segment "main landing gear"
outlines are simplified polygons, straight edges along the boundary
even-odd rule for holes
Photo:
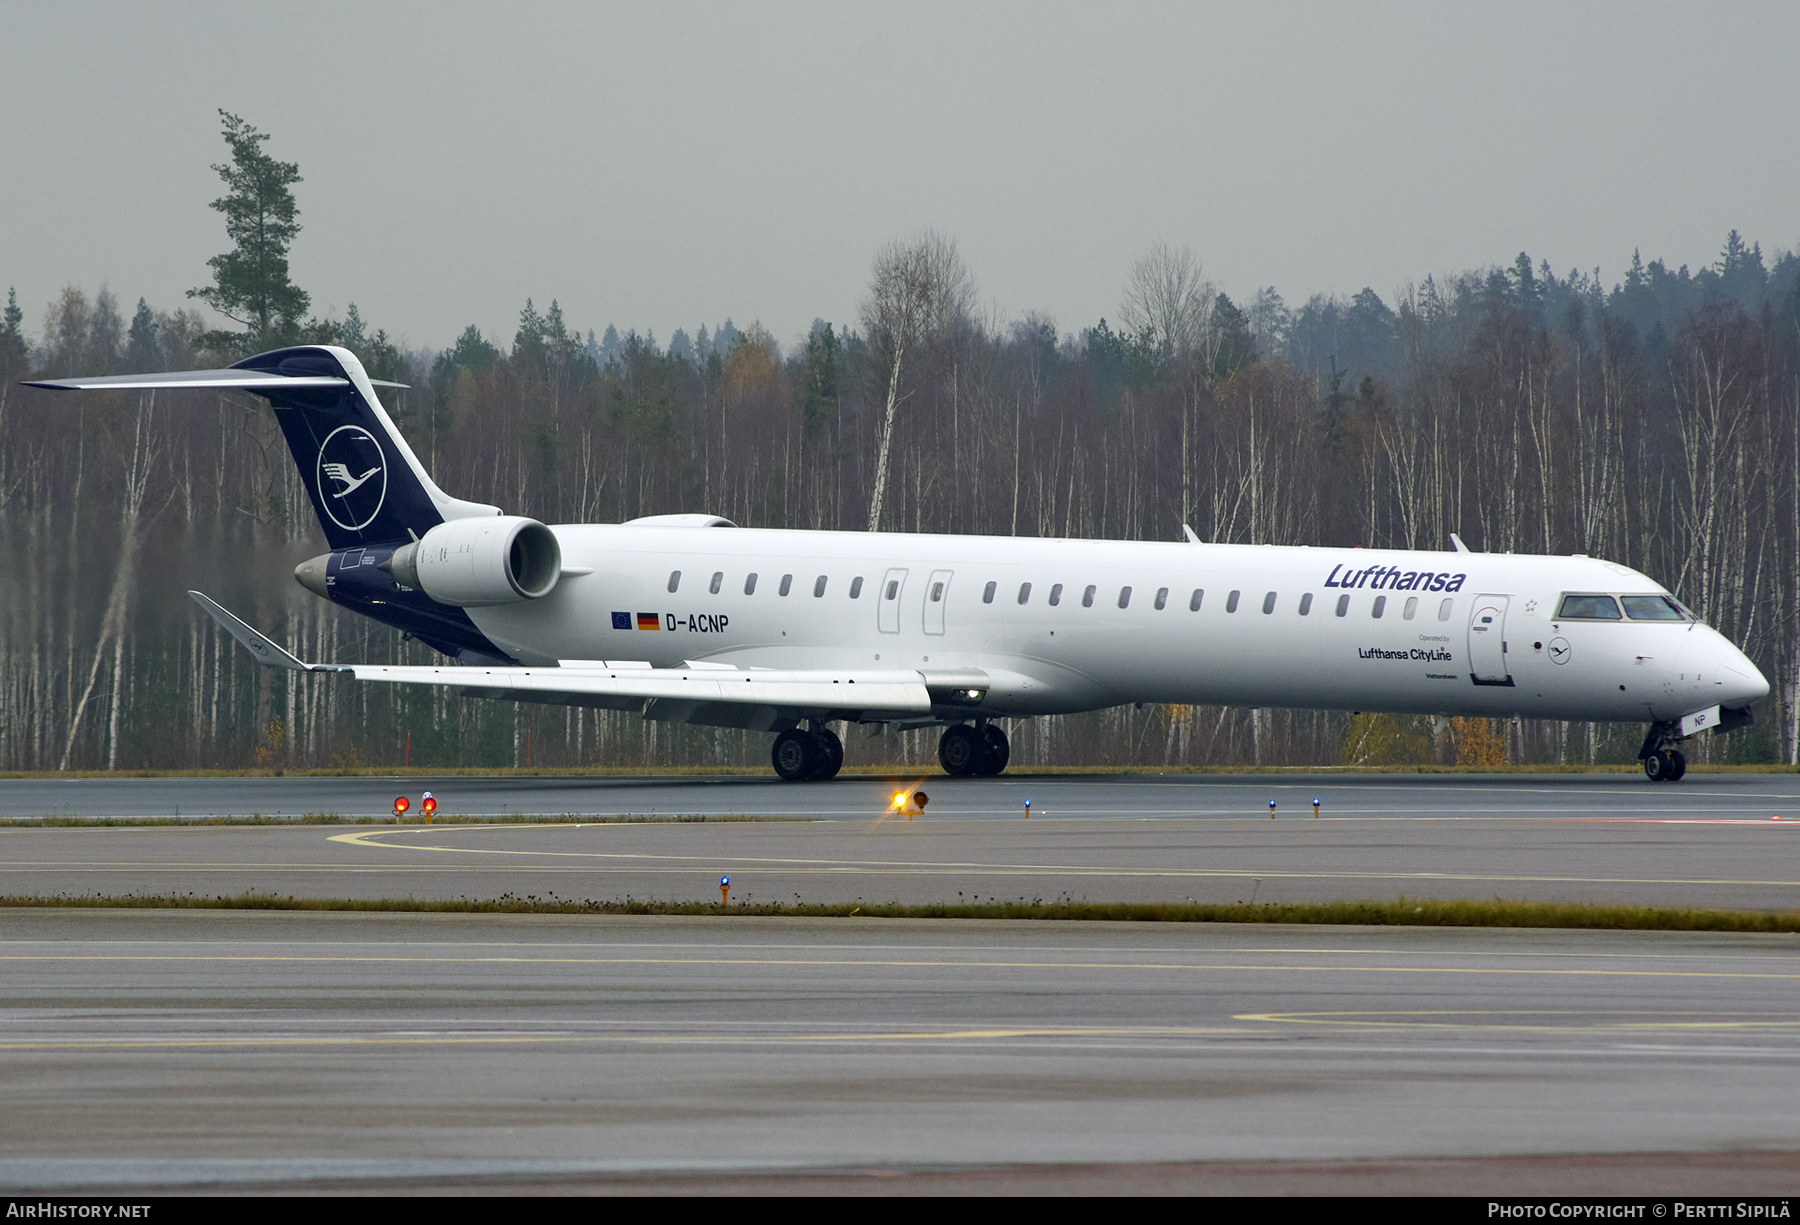
[[[843,745],[836,733],[824,725],[816,725],[808,729],[795,728],[782,733],[777,737],[772,750],[772,763],[778,775],[786,781],[822,781],[834,777],[840,770],[844,757]]]
[[[994,724],[982,720],[973,726],[961,724],[947,728],[940,739],[939,756],[941,765],[949,775],[961,777],[998,774],[1005,769],[1010,757],[1010,745],[1004,731]]]
[[[1672,782],[1680,780],[1684,776],[1687,767],[1684,755],[1676,746],[1679,742],[1679,725],[1672,723],[1656,723],[1650,728],[1639,755],[1646,777],[1653,782]]]

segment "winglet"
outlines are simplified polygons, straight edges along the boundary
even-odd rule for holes
[[[1183,523],[1182,528],[1186,542],[1192,544],[1204,544],[1188,524]]]
[[[1454,552],[1466,554],[1471,553],[1471,551],[1456,533],[1452,532],[1449,537],[1454,547]]]
[[[202,593],[190,590],[189,596],[228,632],[251,652],[258,662],[264,665],[302,671],[311,671],[312,667],[302,661]]]

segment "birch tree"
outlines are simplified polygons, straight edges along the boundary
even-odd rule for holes
[[[929,229],[910,241],[896,241],[881,249],[875,260],[869,295],[862,306],[862,323],[870,342],[884,351],[890,365],[885,410],[879,434],[876,474],[871,495],[868,529],[879,530],[891,451],[903,364],[909,355],[946,334],[967,319],[974,303],[974,286],[953,239]]]
[[[1120,317],[1129,337],[1148,335],[1152,343],[1170,360],[1178,361],[1197,353],[1209,371],[1218,346],[1211,336],[1211,323],[1218,294],[1217,287],[1205,278],[1202,266],[1188,247],[1176,248],[1159,243],[1133,264],[1128,274]]]

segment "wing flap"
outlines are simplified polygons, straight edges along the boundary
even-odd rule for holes
[[[913,714],[928,713],[933,705],[924,680],[918,672],[887,671],[873,672],[695,669],[596,669],[590,662],[573,662],[571,666],[551,668],[517,667],[334,665],[314,668],[349,674],[359,680],[390,683],[441,685],[482,693],[544,694],[566,694],[654,701],[740,704],[786,708],[873,711]]]

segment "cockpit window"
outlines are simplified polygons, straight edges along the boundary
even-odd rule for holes
[[[1654,621],[1684,621],[1688,619],[1681,607],[1673,600],[1665,596],[1637,596],[1628,595],[1620,597],[1626,614],[1631,620]]]
[[[1568,595],[1563,598],[1558,614],[1558,619],[1595,619],[1615,621],[1622,619],[1618,606],[1610,595]]]

